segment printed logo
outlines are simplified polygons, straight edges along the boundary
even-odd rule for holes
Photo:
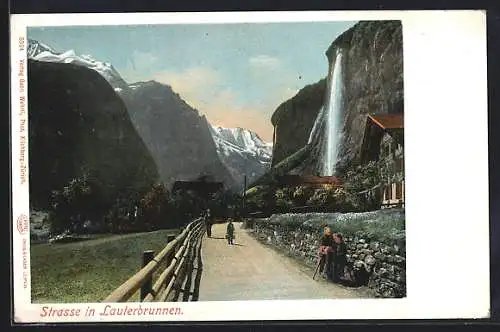
[[[27,233],[28,231],[29,224],[28,223],[28,217],[24,214],[22,214],[18,217],[17,222],[17,228],[20,234],[23,235]]]

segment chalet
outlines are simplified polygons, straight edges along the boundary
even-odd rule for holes
[[[204,196],[218,192],[223,190],[223,183],[216,181],[212,178],[207,176],[202,176],[195,180],[187,181],[179,180],[174,182],[172,189],[172,192],[181,191],[193,191],[198,193]]]
[[[361,161],[365,164],[371,161],[375,161],[379,162],[382,181],[381,203],[382,207],[400,206],[404,207],[405,198],[404,163],[404,125],[403,114],[368,114],[365,129],[361,151]]]

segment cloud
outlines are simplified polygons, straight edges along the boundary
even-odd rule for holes
[[[267,112],[272,113],[282,102],[290,98],[296,94],[302,82],[298,82],[298,75],[290,68],[288,68],[285,62],[278,58],[267,55],[258,55],[248,59],[248,75],[254,83],[249,89],[263,91],[258,93],[261,97],[251,103],[255,106],[260,107],[265,107]]]
[[[290,72],[280,64],[279,60],[268,56],[253,57],[250,63],[257,68],[264,69],[265,65],[270,69],[275,65],[280,74],[262,77],[257,73],[270,73],[264,70],[254,70],[255,76],[249,79],[247,89],[243,91],[236,89],[231,85],[231,81],[219,71],[212,67],[202,66],[190,67],[183,70],[155,72],[149,78],[164,84],[170,85],[186,102],[206,116],[211,124],[226,127],[240,127],[249,129],[256,132],[264,141],[272,142],[273,128],[270,118],[275,109],[284,101],[295,95],[303,83],[298,81],[295,73]],[[259,96],[253,99],[243,98],[249,96]]]
[[[251,57],[248,61],[250,66],[253,68],[260,69],[275,69],[281,66],[281,62],[278,58],[267,55],[259,55],[257,56]]]
[[[178,93],[185,101],[193,107],[199,110],[200,113],[205,115],[211,124],[226,127],[240,127],[249,129],[256,132],[261,138],[267,141],[272,141],[272,125],[269,117],[262,108],[241,104],[239,96],[233,89],[228,86],[226,81],[222,74],[210,67],[192,67],[181,71],[160,72],[153,74],[153,79],[161,83],[170,85],[174,91]]]
[[[273,128],[270,119],[273,112],[281,103],[296,94],[302,83],[297,82],[296,75],[288,71],[277,59],[267,56],[259,56],[248,62],[254,67],[249,67],[248,85],[243,92],[231,86],[231,81],[220,72],[212,67],[202,66],[191,67],[181,70],[174,70],[155,72],[148,72],[144,70],[134,70],[130,67],[120,73],[130,82],[149,80],[155,80],[161,83],[169,85],[190,105],[206,116],[211,124],[226,127],[240,127],[255,131],[264,141],[272,142]],[[151,64],[159,60],[153,54],[134,52],[135,66]],[[269,75],[269,70],[274,70],[279,70],[279,75]],[[259,96],[252,98],[242,98],[250,96]]]
[[[135,50],[134,51],[130,59],[131,65],[132,65],[132,69],[136,70],[140,70],[146,68],[148,68],[156,63],[159,59],[157,56],[152,53],[148,52],[143,52]]]
[[[160,58],[156,55],[152,53],[148,52],[143,52],[136,50],[134,50],[128,59],[127,65],[122,68],[118,68],[120,74],[125,81],[129,83],[132,83],[140,81],[146,81],[151,79],[151,69],[159,62]]]
[[[213,100],[205,105],[201,112],[205,114],[211,124],[218,126],[233,128],[238,127],[246,128],[255,132],[265,141],[272,142],[273,127],[268,116],[259,108],[254,108],[249,105],[238,106],[237,96],[230,91],[226,90],[215,96]]]
[[[152,75],[152,79],[164,84],[170,85],[172,89],[181,95],[185,100],[190,102],[192,106],[200,107],[205,103],[212,99],[214,95],[218,94],[223,87],[223,80],[220,74],[212,68],[206,67],[192,67],[183,71],[175,72],[159,72]]]
[[[276,109],[280,104],[296,95],[300,89],[300,88],[295,87],[288,85],[282,85],[284,86],[277,87],[270,98],[268,102],[272,107],[273,105]]]

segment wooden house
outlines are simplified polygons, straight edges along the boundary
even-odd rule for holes
[[[405,197],[404,164],[404,119],[403,114],[368,114],[365,129],[361,151],[361,161],[366,164],[371,161],[377,161],[380,166],[380,171],[382,179],[382,186],[377,189],[382,189],[381,198],[381,206],[386,207],[399,206],[404,207]]]

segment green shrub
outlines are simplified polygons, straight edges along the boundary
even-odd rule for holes
[[[257,186],[248,191],[247,190],[246,202],[246,206],[248,211],[261,211],[269,209],[274,208],[276,201],[275,193],[270,186]]]
[[[61,189],[52,191],[51,199],[51,209],[50,228],[52,233],[58,233],[70,229],[77,232],[81,232],[86,220],[96,221],[103,212],[103,199],[100,194],[99,182],[88,173],[86,171],[82,176],[72,179]]]
[[[308,231],[320,231],[326,223],[334,231],[347,236],[353,236],[361,232],[368,237],[391,244],[397,244],[404,247],[405,231],[405,214],[404,209],[386,209],[377,211],[354,213],[304,213],[298,214],[294,213],[273,215],[269,218],[255,220],[256,224],[266,227],[273,225],[295,230],[300,229]]]
[[[302,206],[306,205],[311,196],[313,195],[314,191],[311,187],[307,186],[299,186],[295,188],[295,189],[292,196],[293,202],[295,206]]]

